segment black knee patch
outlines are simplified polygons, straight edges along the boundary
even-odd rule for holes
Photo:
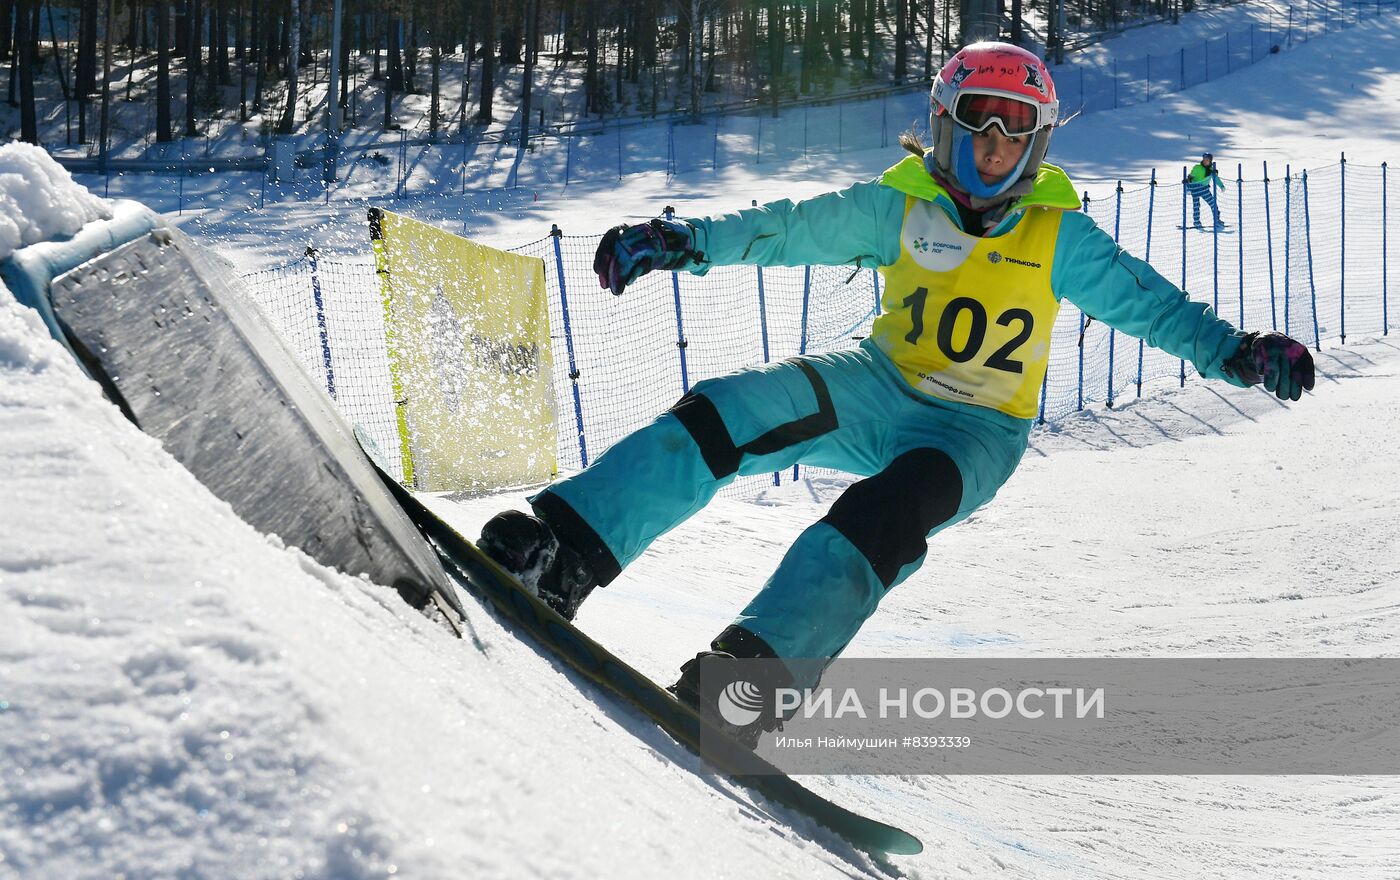
[[[818,408],[816,413],[781,425],[740,447],[735,444],[716,406],[702,394],[689,392],[670,410],[692,436],[715,479],[724,479],[737,473],[743,454],[764,455],[773,453],[832,431],[839,425],[827,386],[814,367],[801,360],[795,362],[812,385]]]
[[[878,474],[850,486],[834,504],[823,521],[837,530],[861,552],[886,588],[892,585],[902,567],[918,559],[926,550],[928,532],[956,514],[962,501],[963,481],[956,464],[946,453],[935,449],[918,449],[903,454]]]
[[[578,553],[598,581],[598,586],[606,586],[620,575],[621,567],[612,552],[593,528],[570,505],[557,495],[547,491],[535,498],[531,503],[536,515],[547,524],[561,543]]]

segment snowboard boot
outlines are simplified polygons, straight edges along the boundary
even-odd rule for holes
[[[567,620],[572,620],[583,601],[597,585],[597,579],[578,553],[559,541],[549,526],[539,518],[514,509],[496,515],[484,525],[478,543],[481,550],[518,579],[528,592],[538,597]]]
[[[778,661],[776,653],[762,638],[737,625],[730,625],[711,644],[711,650],[702,652],[682,665],[680,679],[668,689],[683,703],[750,750],[755,748],[762,733],[783,727],[776,706],[776,690],[793,686],[793,677],[780,662],[741,665],[740,660],[760,659]]]

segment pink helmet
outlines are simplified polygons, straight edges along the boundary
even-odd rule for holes
[[[932,148],[925,161],[946,181],[972,196],[975,206],[983,207],[996,204],[1028,191],[1044,158],[1051,133],[1059,118],[1059,106],[1052,77],[1044,63],[1031,52],[1008,43],[980,42],[964,47],[947,62],[933,83],[931,118]],[[1028,136],[1033,138],[1016,169],[995,184],[984,184],[976,171],[970,135],[995,126],[1008,136]]]

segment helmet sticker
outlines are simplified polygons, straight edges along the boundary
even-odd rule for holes
[[[965,80],[975,72],[974,70],[961,63],[960,60],[958,69],[952,77],[950,84],[954,87],[960,87]]]
[[[1024,84],[1034,88],[1043,95],[1047,94],[1047,89],[1038,69],[1033,65],[1027,63],[1023,65],[1026,71],[1026,78]]]

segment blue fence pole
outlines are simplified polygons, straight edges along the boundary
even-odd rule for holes
[[[406,189],[406,181],[408,173],[406,136],[406,130],[401,130],[399,150],[399,178],[396,188],[396,198],[402,196]]]
[[[1291,165],[1285,164],[1285,226],[1284,243],[1285,249],[1284,300],[1284,333],[1291,335],[1291,198],[1292,194],[1291,179]]]
[[[800,332],[799,353],[804,356],[807,352],[809,323],[809,317],[812,267],[808,265],[804,267],[803,280],[803,291]],[[799,474],[799,465],[795,464],[793,468],[793,480],[797,481]]]
[[[1388,164],[1383,161],[1381,166],[1382,172],[1382,285],[1383,310],[1383,336],[1388,335],[1388,200]]]
[[[723,116],[717,113],[715,117],[715,129],[714,138],[712,146],[712,171],[717,171],[718,165],[718,147],[720,127]]]
[[[1084,373],[1084,344],[1087,325],[1084,313],[1080,310],[1079,321],[1078,366],[1076,411],[1083,411]],[[1082,198],[1082,212],[1087,215],[1090,207],[1090,198],[1086,190]]]
[[[1188,169],[1182,165],[1181,206],[1181,290],[1187,290],[1187,193]],[[1185,362],[1183,357],[1180,361],[1180,375],[1179,380],[1181,387],[1184,387],[1185,377]]]
[[[1180,84],[1179,89],[1184,91],[1186,87],[1185,76],[1185,71],[1186,67],[1185,62],[1185,52],[1184,47],[1179,50],[1180,60],[1179,82]]]
[[[573,137],[571,136],[566,136],[566,157],[565,182],[566,188],[570,182]]]
[[[1215,312],[1220,315],[1220,305],[1219,301],[1220,287],[1219,256],[1219,242],[1220,236],[1219,223],[1214,223],[1211,228],[1212,246],[1213,305]],[[1208,178],[1206,182],[1208,186],[1213,188],[1214,184],[1212,179]],[[1219,217],[1217,208],[1216,216]],[[1218,200],[1219,196],[1213,196]]]
[[[1347,254],[1346,243],[1346,160],[1344,151],[1341,155],[1341,181],[1340,185],[1341,195],[1340,239],[1341,243],[1340,288],[1340,330],[1341,344],[1345,344],[1346,335],[1345,312],[1346,276],[1346,258]]]
[[[761,337],[763,359],[765,363],[770,362],[770,352],[769,331],[767,322],[766,301],[763,267],[756,265]],[[751,199],[751,205],[756,207],[758,203],[755,199]]]
[[[766,300],[763,267],[760,265],[755,267],[757,275],[758,303],[760,315],[760,323],[761,339],[763,362],[769,363],[771,358],[770,352],[769,331],[767,321]],[[780,485],[781,472],[776,471],[772,474],[774,487]],[[757,206],[757,200],[751,200],[752,206]]]
[[[618,176],[620,181],[623,177],[623,138],[621,118],[619,117],[617,124],[617,138],[618,148],[617,152],[618,168]]]
[[[577,367],[567,295],[564,267],[561,249],[562,230],[556,225],[552,225],[550,234],[553,239],[556,270],[559,286],[559,295],[565,336],[570,382],[575,413],[576,431],[582,469],[588,467],[589,463],[584,424],[581,408],[581,396],[579,384],[580,372]]]
[[[326,377],[326,387],[329,395],[334,401],[336,394],[331,349],[329,344],[327,323],[323,297],[319,276],[317,252],[314,247],[307,247],[305,253],[310,263],[311,278],[313,298]]]
[[[186,171],[186,159],[184,147],[184,140],[182,137],[180,144],[181,161],[180,166],[178,192],[178,207],[177,214],[183,215],[183,194],[184,182]],[[264,181],[266,175],[264,170]]]
[[[1245,301],[1244,283],[1245,273],[1244,258],[1243,201],[1242,164],[1237,164],[1237,223],[1236,234],[1238,249],[1238,279],[1240,328],[1245,327]]]
[[[690,389],[688,370],[687,352],[688,342],[685,337],[683,326],[683,317],[679,283],[679,273],[673,270],[671,274],[675,315],[677,332],[677,342],[682,382],[682,394],[688,393]],[[674,217],[674,208],[668,205],[664,208],[663,212],[668,221]]]
[[[1310,205],[1309,199],[1308,176],[1305,168],[1302,174],[1303,199],[1305,228],[1305,244],[1307,251],[1308,273],[1308,282],[1310,291],[1314,330],[1314,341],[1315,349],[1320,351],[1320,329],[1317,314],[1316,287],[1315,283],[1313,255],[1311,245]]]
[[[1149,184],[1149,207],[1147,221],[1146,241],[1144,257],[1144,262],[1150,263],[1155,202],[1155,196],[1157,185],[1156,170],[1153,167]],[[1136,396],[1141,398],[1145,347],[1145,340],[1140,339],[1138,345],[1138,357],[1136,383]]]
[[[1109,332],[1109,343],[1106,406],[1112,409],[1114,397],[1114,377],[1116,332],[1110,325]],[[1123,187],[1120,179],[1117,183],[1116,193],[1114,227],[1114,242],[1118,243],[1120,236],[1121,214]]]
[[[1267,160],[1263,164],[1263,184],[1265,207],[1266,237],[1269,277],[1271,317],[1271,329],[1278,330],[1275,281],[1274,259],[1272,247],[1272,231],[1271,210],[1269,192],[1269,178]]]

